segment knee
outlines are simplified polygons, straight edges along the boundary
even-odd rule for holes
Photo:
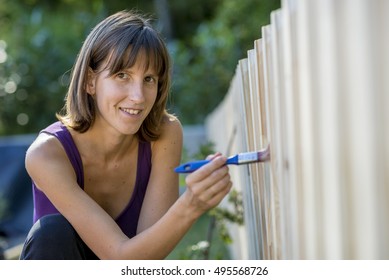
[[[31,253],[36,254],[44,252],[45,254],[49,251],[56,251],[61,248],[65,248],[75,243],[78,237],[77,233],[71,225],[62,215],[58,214],[51,214],[43,217],[36,222],[31,229],[28,235],[24,245],[21,258],[29,258]],[[38,256],[38,258],[44,258],[39,256]]]
[[[46,247],[50,244],[53,245],[57,243],[61,243],[63,245],[66,240],[71,240],[77,236],[77,234],[74,229],[68,221],[60,214],[54,214],[50,215],[47,215],[38,220],[33,226],[30,232],[28,237],[33,239],[39,243],[45,244]]]

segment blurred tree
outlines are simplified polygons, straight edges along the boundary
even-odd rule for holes
[[[254,41],[261,37],[261,27],[270,22],[270,13],[280,7],[280,0],[244,0],[240,1],[230,0],[222,0],[217,8],[215,15],[211,20],[203,22],[199,25],[196,33],[185,41],[175,41],[173,47],[174,51],[175,67],[172,102],[173,109],[184,123],[202,123],[204,119],[219,103],[223,98],[227,91],[239,60],[247,56],[247,50],[252,49]]]
[[[119,10],[135,8],[155,18],[155,25],[165,36],[172,54],[174,63],[174,80],[170,107],[182,120],[184,124],[201,122],[204,118],[220,101],[226,92],[237,62],[252,45],[253,40],[259,37],[259,27],[268,21],[271,10],[279,7],[279,0],[192,0],[188,1],[174,0],[150,0],[146,1],[130,0],[125,1],[115,0],[88,0],[84,1],[72,0],[0,0],[0,134],[36,133],[55,119],[55,113],[62,108],[70,71],[83,40],[93,26],[104,17]]]
[[[24,0],[26,1],[11,1],[1,0],[1,39],[8,57],[0,66],[0,133],[5,134],[10,134],[32,132],[37,132],[46,124],[54,120],[54,113],[62,107],[68,76],[68,72],[71,68],[77,50],[81,44],[81,39],[95,20],[90,13],[84,13],[82,7],[76,8],[76,12],[65,8],[68,1],[58,2]],[[100,7],[95,6],[94,9],[98,10]]]
[[[111,1],[107,2],[100,0],[88,1],[66,0],[59,1],[39,0],[21,0],[17,1],[5,0],[0,0],[0,50],[4,59],[0,61],[0,134],[12,134],[37,132],[48,124],[55,120],[55,112],[59,111],[62,107],[68,83],[70,71],[82,42],[91,29],[98,21],[117,10],[136,8],[149,9],[153,3],[140,7],[135,4],[139,1],[127,1],[125,5],[122,1]],[[129,6],[129,2],[135,2],[134,6]]]

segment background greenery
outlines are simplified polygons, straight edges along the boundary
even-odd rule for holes
[[[261,37],[260,27],[269,23],[271,11],[280,7],[280,0],[128,0],[86,0],[82,1],[74,0],[0,0],[0,135],[27,133],[35,133],[56,119],[54,114],[62,108],[70,70],[84,39],[94,25],[103,18],[119,10],[135,8],[153,17],[155,25],[164,35],[174,62],[174,73],[172,91],[169,107],[170,111],[178,115],[184,125],[201,123],[209,112],[213,110],[222,99],[227,90],[239,59],[246,57],[247,50],[252,48],[254,40]]]

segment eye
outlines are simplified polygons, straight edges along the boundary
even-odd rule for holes
[[[129,75],[127,73],[123,72],[119,72],[116,76],[117,78],[122,79],[124,80],[129,78]]]
[[[157,78],[154,76],[153,76],[149,75],[151,76],[146,76],[144,79],[145,82],[150,84],[155,83],[157,82]]]

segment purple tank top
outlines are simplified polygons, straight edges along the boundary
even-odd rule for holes
[[[151,147],[149,142],[145,142],[139,141],[137,169],[136,182],[132,196],[128,204],[119,216],[115,220],[124,233],[130,238],[134,237],[136,234],[137,226],[142,205],[148,184],[151,168]],[[71,163],[76,173],[78,185],[83,189],[84,187],[84,178],[82,161],[78,150],[68,129],[60,122],[56,122],[41,131],[42,132],[55,136],[62,144]],[[41,191],[36,187],[34,182],[32,182],[34,207],[33,219],[34,223],[40,218],[48,214],[59,213],[59,212],[42,191]]]

